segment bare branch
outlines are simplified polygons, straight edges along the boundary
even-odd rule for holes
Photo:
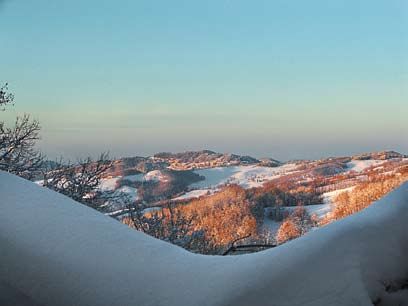
[[[14,126],[11,128],[6,127],[4,122],[0,122],[0,170],[2,170],[30,179],[39,173],[44,161],[44,157],[35,147],[36,143],[40,138],[40,127],[39,122],[35,120],[31,120],[29,115],[26,114],[22,117],[17,117]]]
[[[54,168],[43,173],[43,185],[67,196],[90,207],[100,210],[105,210],[110,203],[116,201],[124,201],[123,195],[121,195],[112,191],[104,191],[100,189],[100,184],[104,174],[111,167],[113,163],[108,157],[108,153],[102,153],[99,158],[95,161],[90,157],[78,160],[76,164],[64,163],[62,159],[54,164]]]
[[[14,104],[14,96],[13,94],[8,92],[8,83],[6,83],[1,87],[0,88],[0,110],[4,111],[5,110],[5,106],[9,104]]]

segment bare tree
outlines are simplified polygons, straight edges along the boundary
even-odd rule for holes
[[[13,127],[7,127],[5,122],[0,122],[0,170],[6,171],[26,178],[31,179],[39,173],[44,161],[44,156],[34,147],[40,138],[40,126],[39,122],[35,120],[31,120],[29,115],[26,114],[22,117],[17,117]],[[14,99],[14,95],[7,92],[7,84],[0,88],[0,106],[4,111],[4,106],[8,104],[13,104]]]
[[[5,110],[5,106],[9,104],[13,104],[14,102],[14,96],[13,94],[8,92],[8,83],[6,83],[1,87],[0,88],[0,109],[4,111]]]
[[[138,230],[162,240],[169,240],[165,238],[167,237],[165,226],[164,227],[166,217],[164,213],[162,208],[160,208],[156,211],[148,211],[150,208],[146,207],[142,201],[137,201],[135,202],[128,202],[126,208],[128,212],[128,216],[132,222],[131,226],[137,230]]]
[[[195,217],[184,215],[180,209],[178,209],[174,203],[169,203],[157,210],[149,212],[146,212],[146,207],[140,202],[135,203],[130,203],[127,208],[129,217],[132,223],[131,226],[138,230],[157,238],[171,243],[197,253],[209,253],[213,247],[206,239],[204,230],[195,230],[193,225]]]
[[[123,194],[102,190],[100,187],[103,176],[113,163],[109,158],[107,153],[102,153],[96,161],[89,157],[85,159],[78,160],[77,164],[65,163],[61,160],[56,162],[54,168],[43,173],[43,186],[47,187],[65,195],[79,202],[98,210],[107,210],[107,207],[115,201],[123,200]]]
[[[192,228],[193,230],[192,224],[194,220],[193,216],[188,217],[182,214],[181,210],[176,208],[174,203],[168,203],[165,209],[167,212],[167,219],[165,224],[166,228],[166,238],[169,242],[183,246],[184,244],[187,248],[191,243],[190,239],[192,232]]]
[[[275,239],[278,244],[282,244],[288,241],[299,237],[305,234],[314,226],[316,226],[316,217],[312,218],[305,209],[301,205],[291,212],[291,213],[283,222],[280,227],[276,235]]]

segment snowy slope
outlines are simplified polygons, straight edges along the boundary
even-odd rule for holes
[[[329,204],[317,204],[313,205],[302,206],[303,209],[304,208],[310,216],[315,215],[320,219],[324,217],[326,215],[331,211],[331,205]],[[288,207],[283,207],[283,209],[289,212],[291,212],[298,208],[299,207],[293,206],[286,206]]]
[[[122,176],[117,176],[119,177],[110,178],[106,178],[101,180],[100,189],[103,191],[107,191],[114,190],[117,182],[121,177]]]
[[[149,172],[144,176],[144,180],[149,181],[160,181],[164,182],[168,181],[168,178],[162,174],[163,173],[159,170],[154,170]]]
[[[279,229],[283,222],[283,220],[281,221],[272,220],[269,216],[271,208],[265,208],[263,223],[259,231],[262,238],[269,241],[273,241]],[[310,216],[315,215],[318,219],[322,219],[332,210],[332,205],[328,204],[316,204],[312,205],[302,206]],[[289,214],[299,207],[296,206],[282,206],[282,213],[285,214],[285,213]]]
[[[338,189],[333,191],[327,192],[322,194],[323,202],[323,203],[328,204],[332,203],[334,202],[334,198],[338,196],[340,194],[344,192],[351,191],[355,188],[354,186],[352,187],[345,188],[341,189]]]
[[[408,182],[398,189],[360,213],[331,224],[279,247],[255,254],[225,257],[196,255],[177,247],[150,237],[52,191],[6,173],[0,172],[0,305],[85,306],[94,305],[183,306],[262,306],[266,305],[283,306],[334,306],[369,305],[380,298],[385,301],[384,284],[400,280],[408,276],[408,263],[406,256],[408,249]],[[399,291],[403,297],[406,291]]]
[[[124,193],[128,196],[130,201],[136,201],[138,198],[137,189],[133,187],[128,186],[124,185],[126,186],[121,186],[121,187],[117,189],[115,193]]]
[[[159,170],[154,170],[144,174],[140,174],[123,176],[119,176],[111,178],[103,178],[101,181],[101,189],[104,190],[114,190],[116,184],[118,180],[122,179],[127,180],[133,182],[154,181],[161,181],[165,182],[169,179]]]
[[[237,184],[244,188],[261,187],[265,182],[279,177],[283,175],[295,172],[298,167],[296,164],[289,163],[278,167],[267,167],[255,165],[247,166],[239,166],[217,167],[197,170],[193,171],[206,179],[190,184],[189,188],[194,189],[172,200],[185,200],[199,197],[207,194],[209,190],[211,194],[218,190],[221,185],[228,183]]]
[[[207,195],[209,192],[209,190],[205,189],[199,189],[197,190],[193,190],[186,193],[180,196],[173,199],[174,200],[184,200],[189,199],[196,198]],[[209,193],[212,194],[212,192]]]
[[[347,163],[347,167],[349,171],[352,171],[361,172],[368,168],[373,166],[382,164],[386,162],[385,160],[354,160],[352,161]]]
[[[245,188],[258,187],[262,186],[264,182],[277,178],[282,175],[294,171],[298,167],[294,164],[287,164],[277,167],[266,167],[254,165],[255,166],[238,166],[220,167],[198,170],[193,171],[206,178],[205,180],[192,184],[190,187],[200,189],[209,188],[213,188],[228,182],[238,184]]]

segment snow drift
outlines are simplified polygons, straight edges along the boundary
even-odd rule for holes
[[[386,284],[397,284],[408,277],[408,184],[402,186],[362,212],[329,225],[277,248],[254,254],[228,257],[196,255],[133,230],[109,217],[105,216],[66,197],[4,172],[0,172],[0,305],[85,306],[95,305],[178,306],[219,306],[224,305],[244,306],[345,305],[372,305],[374,301],[387,306],[387,300],[404,298],[405,290],[393,296],[385,291]]]

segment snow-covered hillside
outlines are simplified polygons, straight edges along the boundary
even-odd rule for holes
[[[355,188],[353,187],[347,187],[349,188],[345,188],[336,190],[329,192],[323,193],[322,195],[323,203],[328,204],[333,203],[335,197],[342,193],[343,192],[351,191]]]
[[[297,165],[293,164],[287,164],[277,167],[249,166],[242,166],[220,167],[207,169],[197,170],[195,172],[205,177],[205,180],[192,184],[192,188],[208,188],[215,187],[221,184],[230,183],[235,183],[245,188],[258,187],[262,186],[263,183],[279,176],[295,171]]]
[[[406,256],[408,249],[408,182],[368,208],[354,215],[326,226],[274,249],[248,255],[224,257],[192,254],[180,248],[150,237],[59,194],[32,183],[0,171],[0,305],[60,306],[118,305],[161,306],[262,306],[266,305],[283,306],[327,306],[374,305],[408,305],[407,289],[389,293],[386,288],[397,288],[408,277],[408,263]]]
[[[269,217],[273,208],[268,207],[264,209],[264,217],[262,225],[259,231],[260,234],[265,240],[274,242],[277,233],[284,220],[277,221]],[[313,205],[302,206],[305,210],[310,216],[316,216],[318,220],[322,219],[330,212],[332,208],[332,204],[317,204]],[[282,214],[289,214],[298,208],[298,206],[284,206],[280,209],[282,209]]]
[[[195,170],[194,172],[205,178],[204,180],[194,183],[189,186],[193,190],[173,199],[176,200],[182,200],[199,197],[208,194],[212,194],[219,189],[220,186],[227,183],[240,185],[241,187],[246,188],[260,187],[266,182],[288,174],[296,172],[297,166],[296,164],[289,163],[278,167],[268,167],[256,165],[244,166],[217,167],[205,169]]]
[[[374,166],[378,166],[387,161],[381,160],[354,160],[346,164],[348,168],[351,171],[361,172],[370,167]]]
[[[189,188],[194,190],[189,191],[182,195],[176,197],[174,200],[183,200],[202,196],[207,194],[209,190],[212,193],[217,190],[220,185],[227,183],[231,183],[238,184],[244,188],[259,187],[265,182],[296,171],[297,165],[289,163],[278,167],[267,167],[255,165],[247,166],[238,166],[218,167],[196,170],[193,172],[205,178],[204,180],[190,184]],[[153,170],[145,174],[141,174],[115,177],[102,179],[101,186],[101,190],[114,190],[117,182],[121,179],[134,182],[144,182],[148,181],[163,182],[169,181],[168,177],[159,170]],[[130,196],[133,198],[138,193],[136,189],[128,188],[131,192]]]
[[[206,152],[185,152],[181,154],[176,154],[176,159],[168,157],[149,159],[156,166],[144,167],[144,173],[136,174],[136,169],[132,168],[133,163],[129,164],[130,169],[122,165],[120,172],[116,168],[104,177],[101,186],[102,190],[111,190],[121,186],[135,187],[131,195],[132,199],[138,188],[143,185],[148,189],[155,185],[168,186],[162,190],[156,189],[153,197],[149,192],[140,192],[139,200],[151,203],[163,200],[186,200],[203,196],[219,191],[222,185],[229,184],[237,184],[244,188],[261,188],[267,182],[277,185],[285,185],[296,182],[300,186],[317,186],[318,192],[323,193],[324,203],[330,203],[333,197],[342,190],[354,187],[359,183],[370,180],[375,176],[391,176],[401,172],[408,164],[408,159],[398,153],[390,151],[365,154],[360,156],[341,157],[316,160],[302,160],[285,163],[276,163],[274,167],[267,166],[263,162],[251,163],[244,162],[237,164],[223,163],[219,166],[211,163],[205,163],[197,168],[197,165],[203,160],[194,158],[191,162],[190,157],[195,157],[213,153]],[[182,162],[179,158],[184,156],[188,158]],[[319,200],[312,204],[320,204]],[[167,156],[169,153],[158,154]],[[292,186],[293,190],[298,186]]]

